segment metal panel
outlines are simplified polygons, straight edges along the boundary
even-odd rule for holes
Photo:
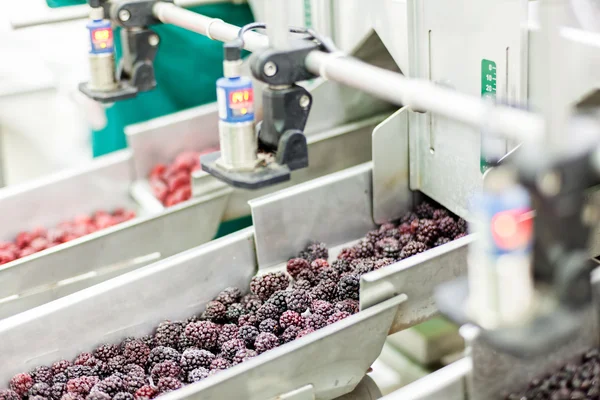
[[[481,69],[482,59],[493,60],[497,66],[497,96],[510,102],[525,102],[527,96],[525,73],[527,40],[521,25],[527,18],[526,1],[518,0],[497,1],[493,0],[461,0],[450,2],[443,0],[416,1],[410,0],[410,10],[410,77],[426,79],[471,95],[481,96]],[[438,115],[412,113],[410,123],[410,161],[411,187],[428,195],[462,217],[467,216],[467,203],[472,194],[480,190],[482,181],[480,169],[480,132],[464,125]]]
[[[391,332],[396,332],[424,321],[438,313],[433,296],[435,287],[442,283],[450,281],[467,274],[467,247],[474,239],[473,234],[465,237],[427,251],[381,269],[368,273],[361,278],[360,297],[361,308],[367,308],[384,300],[402,294],[407,295],[407,301],[401,305],[396,316]]]
[[[137,209],[136,205],[129,196],[129,186],[132,181],[131,168],[130,164],[132,153],[126,149],[106,156],[100,157],[82,168],[65,171],[25,184],[7,187],[0,190],[0,208],[2,215],[0,226],[0,240],[13,240],[19,232],[30,230],[39,226],[52,227],[65,220],[71,219],[79,214],[87,214],[99,209],[110,210],[119,207],[126,207],[132,209]]]
[[[402,108],[377,127],[373,132],[372,138],[373,148],[373,210],[374,220],[378,223],[382,223],[396,219],[412,207],[412,196],[409,188],[408,151],[408,108]]]
[[[140,269],[0,322],[0,353],[4,359],[0,366],[0,382],[6,382],[16,373],[29,370],[38,365],[47,365],[61,358],[71,359],[81,352],[90,350],[101,343],[116,343],[129,336],[139,336],[149,334],[158,323],[165,319],[184,319],[203,310],[205,304],[217,295],[219,291],[228,286],[246,287],[256,270],[254,247],[251,228]]]
[[[228,220],[248,215],[250,211],[248,201],[307,181],[370,161],[371,157],[371,138],[372,130],[382,121],[386,118],[388,114],[383,114],[361,121],[345,125],[317,134],[307,137],[310,163],[309,167],[292,172],[292,176],[290,181],[263,189],[254,191],[244,190],[235,190],[230,199],[223,220]],[[193,191],[195,195],[201,193],[205,190],[210,190],[216,179],[201,171],[195,171],[193,178]]]
[[[136,219],[52,248],[6,265],[0,268],[0,299],[5,299],[0,305],[0,317],[6,316],[13,312],[9,300],[16,295],[26,297],[45,291],[53,292],[52,297],[65,288],[58,290],[57,286],[62,281],[92,273],[102,275],[121,265],[128,265],[141,259],[143,264],[153,260],[142,261],[158,252],[162,259],[210,240],[216,233],[230,188],[223,190],[176,206],[157,216]]]
[[[357,239],[375,226],[371,217],[372,207],[371,180],[371,162],[333,174],[257,199],[250,201],[255,230],[258,261],[260,268],[270,267],[286,261],[303,248],[308,240],[321,241],[333,246]]]
[[[470,374],[472,367],[470,359],[466,358],[458,361],[428,375],[414,382],[399,390],[385,396],[380,400],[463,400],[467,399],[466,378]]]

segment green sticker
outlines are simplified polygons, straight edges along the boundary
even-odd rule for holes
[[[305,23],[305,27],[310,28],[312,28],[312,13],[311,0],[304,0],[304,9]]]
[[[481,94],[482,98],[490,98],[495,99],[497,91],[497,66],[494,61],[483,59],[481,62]],[[490,162],[486,158],[486,154],[496,146],[496,140],[489,135],[483,135],[481,136],[480,169],[483,174],[490,166]]]

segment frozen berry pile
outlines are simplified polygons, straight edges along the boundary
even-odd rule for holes
[[[161,163],[155,165],[149,176],[149,181],[152,191],[156,198],[160,200],[165,207],[169,207],[185,201],[191,198],[191,176],[192,172],[201,168],[199,156],[219,150],[217,149],[210,149],[200,153],[201,152],[188,151],[180,153],[171,164],[166,165]]]
[[[13,242],[0,242],[0,265],[8,263],[15,260],[63,243],[76,239],[83,236],[118,224],[133,219],[136,215],[134,211],[119,208],[110,213],[103,211],[98,211],[90,215],[81,215],[70,221],[61,222],[56,228],[51,229],[47,229],[40,227],[28,232],[23,232],[19,233]]]
[[[537,399],[560,400],[591,399],[596,400],[600,399],[600,349],[592,349],[581,356],[579,361],[566,364],[556,373],[540,378],[532,380],[526,390],[520,393],[513,393],[505,398],[509,400],[522,400]]]
[[[336,259],[330,263],[328,247],[322,243],[311,243],[294,258],[287,261],[287,272],[271,272],[253,278],[250,283],[250,293],[243,295],[241,289],[231,287],[224,290],[209,302],[201,315],[191,317],[184,321],[164,321],[155,329],[154,334],[139,338],[128,338],[119,344],[103,344],[90,353],[82,353],[73,360],[60,360],[49,366],[41,366],[27,373],[20,373],[11,379],[8,389],[0,390],[0,400],[128,400],[151,399],[189,384],[202,380],[223,370],[351,316],[359,311],[359,281],[361,275],[466,234],[464,221],[454,219],[445,211],[424,203],[397,223],[388,223],[371,232],[355,246],[344,249]]]

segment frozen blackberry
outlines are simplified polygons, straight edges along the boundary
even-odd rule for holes
[[[127,374],[123,380],[124,385],[126,390],[133,394],[139,389],[144,386],[147,382],[145,375],[137,375]]]
[[[335,269],[338,274],[340,275],[346,272],[350,272],[351,271],[350,262],[349,260],[343,259],[337,259],[331,263],[331,268]]]
[[[310,283],[312,285],[311,286],[316,283],[316,275],[314,274],[312,270],[308,269],[309,270],[304,270],[302,271],[297,275],[296,282],[302,281],[306,281]]]
[[[324,259],[328,259],[329,254],[327,246],[324,243],[316,242],[309,243],[298,255],[298,258],[303,258],[310,262],[314,260],[319,258]]]
[[[386,237],[376,243],[376,247],[377,249],[383,257],[392,258],[397,258],[402,248],[399,241],[392,237]]]
[[[296,326],[289,326],[279,337],[281,345],[292,341],[296,339],[298,333],[301,329],[300,327]]]
[[[68,379],[66,375],[66,373],[58,373],[53,375],[53,384],[62,383],[67,383]]]
[[[282,314],[279,320],[279,324],[282,330],[284,330],[291,326],[295,326],[300,327],[303,325],[303,317],[299,313],[294,311],[288,310]]]
[[[0,400],[21,400],[19,395],[14,391],[9,389],[1,389],[0,392]]]
[[[153,387],[149,385],[145,385],[139,389],[135,392],[134,397],[137,400],[141,400],[152,399],[156,397],[158,393],[156,389]]]
[[[402,248],[411,241],[414,240],[414,235],[409,233],[404,234],[400,235],[399,234],[398,241],[399,244]]]
[[[198,367],[200,368],[195,369],[188,374],[188,382],[191,383],[197,382],[202,380],[208,377],[209,371],[208,369],[202,367]]]
[[[180,365],[184,372],[188,373],[195,369],[202,367],[208,368],[215,357],[214,354],[206,350],[188,349],[183,353],[180,361]]]
[[[466,233],[467,231],[467,221],[462,218],[458,218],[456,222],[459,233]]]
[[[325,317],[327,317],[331,315],[334,311],[334,309],[333,305],[329,302],[322,300],[313,300],[310,308],[312,313],[321,315]],[[283,328],[283,323],[282,326]]]
[[[299,331],[296,337],[296,339],[298,339],[302,337],[307,335],[308,334],[313,333],[315,330],[312,328],[306,328]]]
[[[240,289],[236,287],[228,287],[219,293],[214,300],[218,301],[225,305],[225,306],[229,306],[234,303],[239,302],[242,296],[242,293]]]
[[[337,311],[341,311],[346,312],[350,314],[354,314],[358,312],[359,310],[359,302],[355,300],[347,299],[339,302],[334,305],[334,309]]]
[[[417,223],[413,230],[413,224],[411,223],[404,223],[400,225],[397,229],[397,236],[399,237],[403,235],[413,235],[416,231],[417,226],[418,228],[418,220],[417,218]]]
[[[229,305],[226,312],[226,318],[227,322],[235,324],[237,324],[238,320],[241,315],[245,314],[245,310],[244,306],[240,303],[234,303],[230,305]]]
[[[231,365],[229,361],[224,358],[220,357],[216,358],[212,361],[210,366],[210,370],[224,370],[230,367]]]
[[[167,320],[159,324],[154,335],[155,339],[156,346],[170,347],[174,348],[177,346],[179,338],[184,328],[183,322],[179,321],[171,321]]]
[[[335,281],[327,279],[321,282],[311,290],[310,295],[309,301],[307,306],[310,306],[310,302],[314,299],[322,300],[331,302],[337,298],[338,294],[337,285]],[[294,310],[301,313],[305,311],[305,308],[302,312],[296,309]]]
[[[293,284],[292,289],[311,290],[312,288],[312,284],[307,280],[302,279],[297,281]],[[287,305],[286,303],[286,307],[287,309]]]
[[[119,392],[114,396],[112,400],[134,400],[134,398],[132,394],[131,393],[123,392]]]
[[[103,378],[110,376],[112,372],[111,373],[111,368],[109,367],[108,362],[100,361],[102,360],[97,360],[97,361],[93,367],[92,367],[90,375],[91,375]]]
[[[195,341],[185,335],[183,332],[180,336],[178,343],[177,348],[178,351],[182,352],[190,348],[196,347],[196,345]]]
[[[209,350],[215,348],[217,345],[219,330],[219,326],[209,321],[201,321],[188,324],[185,329],[185,335],[189,338],[200,348]]]
[[[435,221],[428,219],[421,219],[419,222],[419,226],[417,230],[416,237],[417,241],[430,245],[434,243],[436,239],[440,236],[440,231]]]
[[[241,338],[245,343],[247,347],[253,347],[256,338],[260,332],[259,331],[255,326],[250,325],[240,326],[239,334]]]
[[[34,395],[36,396],[30,396],[28,400],[49,400],[49,398],[38,395]]]
[[[86,398],[85,396],[85,400],[111,400],[111,396],[106,393],[98,391],[93,390]],[[75,400],[73,399],[62,399],[65,400]]]
[[[271,319],[277,320],[281,314],[281,310],[273,304],[267,303],[261,306],[256,313],[256,316],[258,320],[258,323],[270,318]],[[286,298],[286,302],[289,296],[289,294]],[[288,307],[289,309],[289,302]]]
[[[135,364],[127,364],[123,369],[123,373],[130,375],[135,375],[144,377],[145,376],[145,372],[144,368],[139,365]]]
[[[262,332],[266,332],[276,334],[280,333],[279,332],[279,325],[277,321],[269,318],[264,320],[259,324],[259,331]]]
[[[350,299],[357,300],[359,299],[360,279],[359,275],[355,274],[349,274],[341,277],[338,283],[338,294],[341,299]]]
[[[123,347],[123,355],[128,363],[138,364],[142,366],[146,364],[148,357],[150,353],[150,348],[141,340],[133,340],[126,343]]]
[[[218,338],[217,342],[217,346],[220,347],[226,342],[230,340],[239,338],[239,326],[232,324],[226,324],[221,327]]]
[[[104,344],[99,346],[95,349],[93,353],[94,357],[102,361],[107,361],[114,357],[115,357],[121,353],[119,345],[113,344]]]
[[[150,349],[151,350],[155,347],[157,346],[154,336],[155,335],[147,335],[140,338]]]
[[[343,248],[340,252],[337,257],[338,260],[342,260],[350,262],[356,258],[356,251],[353,247],[349,247],[347,248]]]
[[[257,354],[254,350],[248,349],[242,349],[237,351],[237,352],[233,358],[233,365],[238,364],[256,356]]]
[[[450,215],[448,213],[445,209],[437,209],[433,212],[432,217],[432,219],[437,220],[441,219]]]
[[[99,377],[94,377],[85,376],[67,381],[66,390],[69,393],[77,394],[83,396],[87,396],[95,385],[99,382]]]
[[[439,237],[436,241],[435,240],[434,247],[440,246],[448,243],[452,241],[451,240],[445,237]]]
[[[301,314],[306,311],[309,306],[312,299],[308,291],[303,290],[299,289],[294,289],[287,295],[286,300],[288,310],[295,311]],[[272,319],[278,319],[277,317]]]
[[[454,240],[459,239],[463,237],[467,236],[467,233],[461,233],[457,235],[456,235],[454,239]]]
[[[319,281],[323,281],[328,280],[336,281],[339,279],[339,275],[340,275],[334,268],[330,267],[321,270],[317,276],[317,280]]]
[[[66,360],[61,360],[52,364],[51,368],[53,376],[54,375],[61,373],[65,373],[67,368],[71,366],[72,364],[70,361]]]
[[[408,212],[400,219],[400,223],[402,224],[406,223],[409,224],[413,221],[418,219],[419,218],[417,214],[413,212]]]
[[[66,393],[66,383],[55,383],[51,388],[51,393],[50,398],[53,400],[60,400],[62,396]]]
[[[313,330],[317,330],[322,328],[327,325],[326,320],[327,322],[327,317],[325,317],[319,314],[309,314],[311,315],[307,315],[304,319],[304,326],[301,328],[312,328]]]
[[[288,290],[281,290],[276,292],[269,298],[269,300],[265,303],[274,305],[282,312],[283,312],[287,310],[287,306],[286,299],[287,295],[291,292]]]
[[[241,304],[245,307],[247,303],[251,301],[252,300],[256,300],[256,299],[260,300],[258,296],[253,293],[250,293],[246,295],[242,297],[242,298],[240,301]]]
[[[298,275],[301,271],[309,269],[309,262],[306,260],[302,258],[291,258],[287,263],[286,269],[289,275],[296,279]]]
[[[223,344],[221,348],[221,353],[222,357],[230,361],[232,361],[234,357],[238,351],[246,348],[245,341],[241,339],[233,339]],[[264,322],[269,320],[265,320]]]
[[[452,238],[459,234],[460,232],[457,224],[452,217],[448,216],[437,220],[438,230],[439,228],[440,235],[448,238]]]
[[[366,258],[370,257],[374,255],[374,247],[372,243],[366,240],[361,240],[361,241],[354,246],[354,247],[356,254],[356,258]]]
[[[148,360],[148,368],[151,369],[155,365],[162,362],[169,360],[177,363],[180,359],[180,353],[176,350],[172,348],[163,346],[159,346],[153,349],[152,349],[149,355]]]
[[[250,290],[258,296],[261,300],[265,301],[274,293],[279,290],[285,290],[289,285],[289,280],[287,275],[282,272],[273,272],[252,278],[250,285]]]
[[[415,211],[416,215],[420,218],[429,219],[433,218],[433,214],[435,210],[435,209],[430,203],[426,202],[422,202],[422,203],[418,205],[415,207]]]
[[[122,380],[115,376],[111,376],[99,382],[94,386],[93,391],[98,391],[106,393],[110,395],[111,397],[122,391],[125,391],[125,386]]]
[[[72,379],[81,377],[91,375],[92,371],[92,367],[88,366],[80,365],[73,365],[75,366],[68,367],[66,373],[68,379]]]
[[[124,356],[120,355],[120,356],[113,357],[113,358],[109,360],[107,364],[109,371],[110,375],[118,372],[123,372],[123,369],[127,363],[128,363],[126,358]]]
[[[227,308],[224,304],[218,301],[209,301],[204,312],[202,315],[202,319],[208,320],[217,323],[222,323],[226,320],[226,316]]]
[[[383,258],[376,261],[375,261],[373,270],[377,270],[386,266],[389,265],[393,264],[395,261],[395,259],[389,258]]]
[[[74,365],[87,365],[88,361],[94,357],[91,353],[85,352],[80,354],[74,359],[73,364]]]
[[[332,324],[348,317],[352,314],[349,313],[344,311],[338,311],[333,314],[327,319],[327,325],[331,325]]]
[[[47,383],[39,382],[33,385],[30,389],[28,393],[29,397],[37,396],[41,396],[46,398],[50,398],[51,394],[51,387]]]
[[[158,392],[161,394],[167,393],[179,389],[183,386],[182,382],[175,378],[169,377],[163,377],[158,380],[157,387]]]
[[[245,307],[245,313],[248,313],[255,314],[262,305],[263,304],[261,300],[259,299],[254,299],[247,302],[244,307]]]
[[[404,247],[400,254],[399,258],[401,259],[405,259],[412,256],[425,251],[429,248],[424,243],[416,241],[411,241]]]
[[[323,269],[327,268],[331,267],[330,266],[327,260],[323,259],[315,259],[317,260],[313,260],[310,264],[310,271],[314,274],[315,278],[315,280],[317,280],[316,276],[317,277]]]
[[[65,393],[61,398],[61,400],[83,400],[87,398],[82,396],[81,395],[69,393]]]
[[[374,245],[379,241],[386,237],[386,231],[378,229],[377,229],[369,231],[366,235],[365,239]]]
[[[150,373],[151,379],[152,377],[153,382],[157,382],[161,378],[165,377],[180,378],[182,374],[182,370],[177,362],[172,361],[168,360],[157,364],[151,369]]]
[[[252,314],[245,314],[240,317],[238,321],[238,325],[241,329],[242,326],[254,326],[258,325],[258,320],[256,316]]]
[[[30,374],[35,383],[45,383],[51,385],[53,381],[52,380],[53,376],[52,369],[46,366],[39,366],[32,370]]]
[[[279,339],[274,334],[268,333],[263,332],[258,335],[254,343],[254,347],[257,353],[260,354],[276,347],[279,345]]]

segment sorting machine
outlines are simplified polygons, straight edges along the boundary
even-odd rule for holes
[[[540,26],[528,26],[527,1],[452,1],[434,0],[405,2],[404,44],[398,45],[392,15],[385,15],[385,3],[365,5],[375,30],[368,39],[383,44],[394,60],[403,59],[399,53],[406,50],[409,62],[396,73],[341,54],[311,49],[302,64],[312,74],[358,89],[402,107],[372,130],[372,161],[248,201],[253,227],[176,255],[0,322],[0,352],[5,355],[0,371],[0,379],[8,380],[14,373],[89,349],[101,342],[117,342],[127,336],[147,334],[162,318],[185,318],[227,286],[246,287],[254,274],[280,268],[311,239],[333,245],[332,254],[358,239],[377,224],[396,218],[415,204],[424,193],[457,214],[470,220],[468,201],[473,193],[498,189],[497,171],[512,171],[510,183],[525,186],[533,199],[535,224],[532,253],[534,292],[543,306],[516,321],[511,319],[488,326],[464,306],[477,281],[466,286],[455,279],[466,276],[476,258],[468,256],[482,241],[470,235],[370,273],[360,279],[360,313],[223,372],[211,378],[166,395],[170,398],[264,398],[332,399],[354,390],[378,355],[388,334],[415,325],[442,311],[460,324],[468,345],[467,357],[387,397],[402,399],[494,399],[526,386],[529,379],[599,343],[590,258],[598,254],[596,207],[587,190],[597,185],[598,132],[596,83],[600,36],[568,25],[568,2],[540,0]],[[156,2],[152,9],[159,21],[177,24],[217,40],[230,41],[236,38],[240,28],[187,12],[170,3]],[[245,47],[253,51],[273,43],[258,33],[247,33]],[[238,189],[228,189],[232,198],[245,199]],[[500,302],[512,293],[494,291]],[[484,225],[480,237],[491,228]]]

